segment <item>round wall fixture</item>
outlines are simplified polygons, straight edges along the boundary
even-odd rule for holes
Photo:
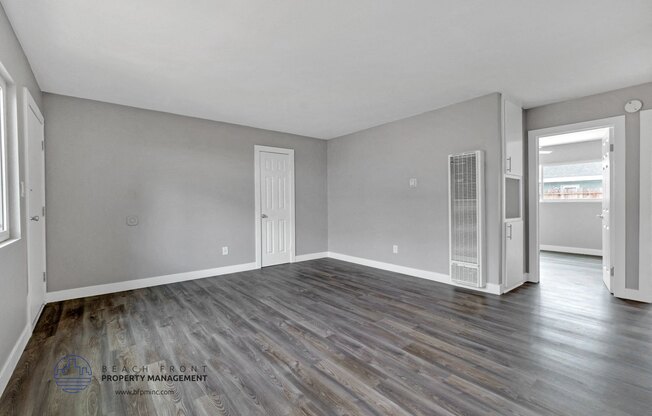
[[[642,108],[643,104],[640,100],[634,99],[632,100],[631,100],[626,103],[624,108],[626,112],[631,113],[635,113],[639,111]]]

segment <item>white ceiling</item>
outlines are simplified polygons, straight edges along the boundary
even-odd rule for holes
[[[1,0],[44,91],[323,138],[331,138],[423,112],[491,92],[503,91],[528,107],[652,81],[652,0],[492,0],[201,0],[193,1],[171,0]]]

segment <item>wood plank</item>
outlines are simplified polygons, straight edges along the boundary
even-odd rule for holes
[[[0,401],[0,415],[143,415],[166,414],[203,415],[476,415],[637,415],[648,414],[652,406],[652,307],[618,299],[608,294],[602,285],[599,259],[583,256],[543,253],[541,284],[527,284],[501,297],[480,294],[442,284],[331,259],[321,259],[229,275],[62,302],[47,305]],[[206,381],[102,381],[101,365],[148,367],[148,375],[177,374],[183,365],[206,365]],[[54,382],[52,372],[57,360],[68,354],[79,354],[92,363],[94,376],[90,387],[78,394],[64,393]],[[115,394],[120,389],[147,392],[136,395]],[[170,392],[164,395],[150,394],[154,390]]]

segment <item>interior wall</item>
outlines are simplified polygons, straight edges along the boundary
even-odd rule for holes
[[[525,113],[526,126],[527,130],[533,130],[599,119],[623,115],[626,119],[626,155],[627,159],[626,174],[626,196],[627,200],[626,209],[627,222],[626,229],[626,288],[638,289],[639,246],[640,158],[640,113],[629,114],[624,111],[624,106],[627,101],[634,98],[642,100],[644,104],[643,109],[652,109],[652,82],[640,85],[621,89],[599,94],[529,109]]]
[[[550,164],[572,162],[602,160],[602,144],[601,139],[581,142],[557,145],[544,147],[540,150],[547,151],[551,151],[552,153],[539,155],[539,160],[540,164]]]
[[[591,201],[565,201],[563,202],[546,202],[540,203],[540,232],[539,237],[541,247],[548,246],[567,247],[580,250],[598,250],[602,250],[602,235],[601,220],[597,217],[601,212],[602,203]]]
[[[327,251],[326,142],[322,140],[58,95],[44,94],[46,126],[46,176],[48,213],[47,236],[49,277],[48,292],[254,262],[254,148],[255,144],[295,149],[296,180],[296,255]],[[139,226],[126,226],[126,216],[139,216]],[[229,246],[229,254],[222,257],[221,246]]]
[[[17,184],[24,179],[24,167],[21,162],[17,168],[15,161],[24,161],[23,130],[23,88],[27,87],[38,105],[41,106],[41,92],[30,66],[5,14],[4,9],[0,5],[0,62],[14,80],[14,94],[9,95],[9,115],[8,119],[9,141],[8,153],[12,162],[9,167],[10,198],[9,203],[15,213],[17,207],[20,214],[12,223],[12,241],[0,243],[0,314],[4,319],[0,320],[0,369],[6,363],[10,353],[27,323],[27,255],[25,238],[20,238],[19,229],[26,229],[24,200],[18,196]]]
[[[447,155],[455,153],[474,150],[484,150],[486,157],[486,186],[487,266],[489,283],[499,284],[500,234],[501,129],[500,118],[501,99],[499,94],[492,94],[328,141],[328,199],[329,251],[448,275],[448,172]],[[410,188],[408,180],[413,177],[417,179],[417,188]],[[392,245],[399,245],[398,255],[392,253]]]

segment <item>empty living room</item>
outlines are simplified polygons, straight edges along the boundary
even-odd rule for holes
[[[263,0],[161,1],[0,0],[0,416],[97,416],[502,415],[652,415],[652,0],[498,0],[332,1]]]

